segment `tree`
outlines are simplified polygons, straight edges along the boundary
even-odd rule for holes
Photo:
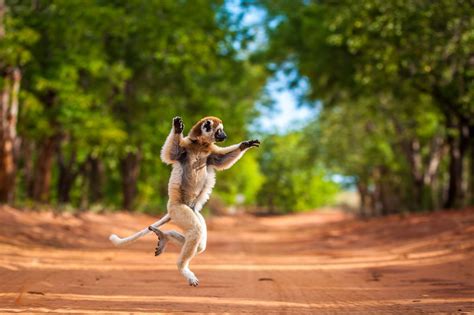
[[[462,167],[470,136],[469,131],[474,115],[472,104],[472,73],[468,70],[472,64],[474,49],[472,31],[474,22],[472,5],[464,1],[393,1],[365,0],[361,2],[341,1],[336,3],[331,1],[260,2],[267,10],[270,20],[277,21],[268,29],[269,47],[261,55],[269,64],[296,65],[300,74],[308,78],[311,85],[307,98],[323,100],[323,112],[337,106],[344,112],[353,110],[346,107],[355,107],[361,112],[369,114],[364,119],[373,123],[379,123],[374,119],[381,119],[390,123],[395,130],[386,141],[397,140],[390,145],[401,154],[398,159],[404,158],[410,180],[397,184],[400,188],[412,186],[415,193],[412,198],[418,209],[423,208],[425,185],[432,190],[439,165],[443,166],[444,151],[443,146],[447,143],[449,150],[449,176],[447,197],[444,206],[449,207],[463,205],[461,185],[465,173]],[[425,132],[420,124],[420,114],[413,111],[416,106],[432,117],[438,117],[434,121],[439,132]]]
[[[31,49],[33,57],[27,69],[25,89],[28,93],[25,99],[25,109],[22,113],[25,125],[24,136],[37,147],[36,161],[30,198],[43,202],[50,202],[55,157],[59,164],[59,199],[64,202],[69,200],[68,196],[75,176],[73,169],[80,161],[76,161],[77,143],[79,137],[91,135],[83,130],[91,125],[91,121],[102,119],[106,99],[110,97],[110,91],[120,84],[126,74],[121,66],[108,63],[101,42],[103,33],[112,29],[114,12],[91,1],[85,7],[83,1],[45,1],[32,4],[20,3],[12,7],[12,12],[27,25],[39,34],[39,39]],[[65,148],[71,149],[69,162],[65,162]],[[66,140],[71,140],[70,144],[64,145]],[[101,127],[108,127],[106,123]]]
[[[216,115],[223,119],[230,138],[235,140],[244,138],[255,114],[254,103],[265,80],[265,72],[238,54],[235,42],[244,43],[248,37],[241,29],[239,21],[232,18],[221,1],[208,0],[181,2],[165,1],[124,1],[106,2],[98,0],[48,0],[32,2],[12,1],[10,7],[11,19],[26,30],[34,30],[35,41],[23,43],[24,37],[18,36],[18,42],[27,48],[29,60],[25,60],[20,99],[21,105],[18,132],[22,140],[19,155],[18,191],[21,199],[32,199],[38,202],[68,204],[84,209],[94,204],[133,210],[137,208],[152,211],[163,209],[166,203],[166,186],[169,170],[159,160],[160,148],[169,131],[171,118],[177,115],[183,116],[188,127],[204,115]],[[235,186],[246,190],[244,178],[254,176],[249,172],[237,173],[238,183],[226,177],[220,182],[222,194],[235,194]],[[0,54],[15,51],[15,41],[1,41]],[[11,55],[19,59],[18,50]]]
[[[310,147],[304,136],[301,132],[293,132],[282,136],[278,135],[271,135],[265,138],[262,142],[265,146],[265,152],[261,153],[260,158],[260,163],[265,179],[258,195],[258,204],[267,207],[271,213],[286,213],[305,210],[312,209],[330,204],[339,190],[338,186],[330,180],[326,178],[325,173],[321,169],[310,163],[308,151]]]
[[[31,29],[23,25],[21,20],[13,18],[9,9],[4,0],[0,0],[0,71],[1,75],[0,80],[0,202],[6,202],[11,203],[14,199],[15,187],[17,150],[20,143],[17,134],[17,124],[19,108],[19,95],[22,77],[22,72],[21,67],[28,63],[32,57],[28,47],[37,40],[37,34]]]

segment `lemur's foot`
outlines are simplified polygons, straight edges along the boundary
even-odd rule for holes
[[[160,230],[152,226],[149,226],[148,228],[149,230],[154,232],[158,237],[158,241],[157,246],[155,250],[155,256],[157,256],[164,252],[167,244],[168,240],[165,234]]]
[[[187,280],[190,286],[192,286],[196,287],[199,285],[199,281],[197,277],[195,275],[190,269],[186,267],[179,271],[182,273],[182,274]]]
[[[190,286],[197,287],[199,285],[199,281],[197,277],[193,277],[195,278],[188,278],[188,282]]]

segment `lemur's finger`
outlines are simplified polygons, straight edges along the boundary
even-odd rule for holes
[[[160,236],[160,232],[162,232],[152,226],[149,226],[148,229],[153,232],[158,236]]]
[[[197,287],[199,284],[199,280],[197,279],[189,279],[188,281],[190,286]]]
[[[158,246],[155,250],[155,256],[159,256],[162,252],[162,249],[159,249]]]
[[[253,140],[250,141],[251,146],[259,147],[260,143],[261,142],[257,139]]]
[[[247,144],[249,148],[250,147],[259,147],[260,143],[260,141],[258,140],[251,140],[246,142],[249,144]]]

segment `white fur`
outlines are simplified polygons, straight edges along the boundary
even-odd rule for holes
[[[109,240],[116,246],[121,246],[133,242],[149,233],[150,231],[148,227],[128,237],[122,238],[121,238],[115,234],[113,234],[109,236]],[[158,227],[164,224],[170,220],[170,218],[169,214],[167,214],[164,216],[159,220],[152,224],[152,226],[157,228]]]
[[[229,153],[233,151],[238,149],[240,147],[240,143],[225,147],[220,147],[216,145],[213,144],[212,147],[212,151],[215,153],[220,154],[224,154]]]
[[[201,211],[204,205],[208,200],[212,191],[216,181],[215,176],[215,172],[213,168],[211,167],[207,167],[207,175],[206,182],[203,189],[199,195],[195,204],[194,210],[197,212]]]
[[[170,156],[170,148],[173,144],[175,141],[176,136],[177,136],[174,131],[174,128],[172,128],[171,131],[167,137],[165,142],[160,153],[160,157],[162,161],[166,164],[170,165],[174,162],[173,161]]]

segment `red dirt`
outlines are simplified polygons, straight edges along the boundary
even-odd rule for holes
[[[157,219],[145,215],[115,214],[102,215],[87,213],[77,216],[64,214],[55,216],[51,213],[24,212],[8,208],[0,208],[0,312],[113,313],[155,313],[164,312],[293,314],[322,313],[400,314],[441,313],[467,314],[474,311],[474,211],[439,212],[431,215],[414,215],[403,218],[398,216],[360,221],[340,212],[318,212],[288,216],[255,218],[250,216],[222,217],[209,220],[209,248],[192,261],[191,267],[201,281],[198,288],[189,287],[176,269],[177,249],[170,244],[167,252],[157,258],[153,256],[156,239],[152,234],[125,248],[116,248],[106,239],[111,232],[124,236],[152,223]]]

